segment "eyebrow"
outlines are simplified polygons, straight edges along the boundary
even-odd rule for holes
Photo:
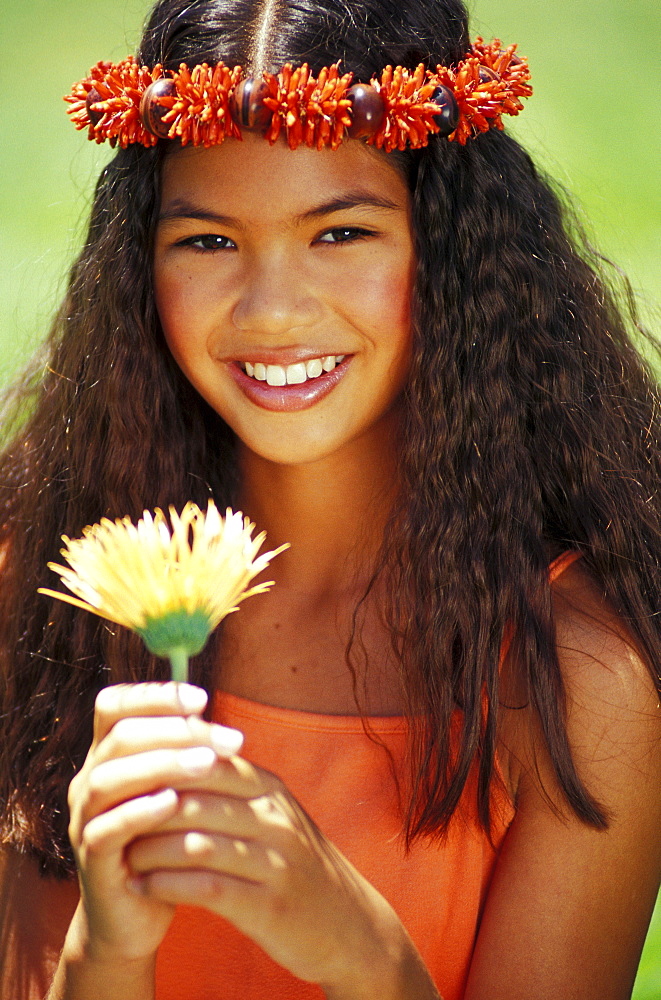
[[[397,210],[402,207],[388,198],[362,190],[355,190],[345,193],[343,196],[331,199],[309,209],[295,217],[295,223],[301,223],[314,218],[357,207],[373,207],[391,210]]]
[[[294,223],[299,225],[309,220],[356,207],[370,207],[391,210],[398,210],[402,207],[387,197],[362,190],[354,190],[310,208],[294,217]],[[238,229],[244,228],[242,223],[236,218],[208,210],[184,199],[175,199],[159,216],[159,222],[165,222],[177,219],[194,219],[222,226],[231,226]]]
[[[238,220],[232,217],[210,211],[184,200],[177,199],[165,210],[160,213],[158,220],[160,222],[165,222],[177,219],[194,219],[213,223],[217,225],[230,225],[234,227],[240,227]]]

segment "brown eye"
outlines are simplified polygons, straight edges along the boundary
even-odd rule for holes
[[[208,233],[209,234],[199,234],[187,238],[178,242],[176,246],[188,246],[201,251],[211,251],[231,249],[236,249],[236,244],[227,237],[221,235]]]
[[[318,242],[331,244],[334,243],[346,243],[366,238],[372,235],[371,231],[357,227],[338,227],[327,231],[318,238]]]

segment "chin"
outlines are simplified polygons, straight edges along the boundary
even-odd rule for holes
[[[264,461],[274,465],[292,467],[310,465],[327,459],[341,449],[320,443],[310,444],[290,440],[285,442],[274,443],[271,448],[263,441],[256,445],[242,441],[239,446],[242,453],[255,456]]]

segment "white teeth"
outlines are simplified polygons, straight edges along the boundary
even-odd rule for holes
[[[346,355],[337,356],[325,356],[304,362],[295,363],[287,366],[273,365],[266,365],[260,362],[245,362],[245,371],[247,375],[261,381],[266,381],[269,386],[280,386],[305,383],[309,378],[317,378],[324,372],[330,372],[343,361]]]
[[[304,383],[307,379],[306,363],[298,363],[287,366],[286,371],[286,380],[287,384],[299,384]]]
[[[277,365],[268,365],[266,368],[266,383],[272,386],[282,386],[286,384],[286,373],[284,367]]]

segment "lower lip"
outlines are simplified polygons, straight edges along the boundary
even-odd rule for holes
[[[347,357],[330,372],[324,372],[316,378],[308,379],[305,383],[280,386],[271,386],[267,383],[248,376],[238,363],[230,363],[229,369],[234,381],[251,402],[269,411],[286,412],[296,412],[311,407],[328,395],[340,382],[348,369],[351,358]]]

